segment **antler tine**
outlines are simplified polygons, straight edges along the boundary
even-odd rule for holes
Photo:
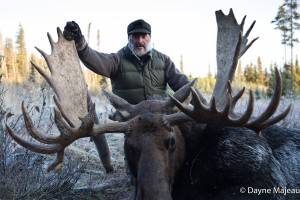
[[[217,109],[216,100],[215,96],[212,96],[210,109],[212,112],[213,113],[217,113]]]
[[[242,57],[244,54],[252,45],[258,38],[259,40],[259,37],[257,37],[253,39],[240,53],[240,57]]]
[[[257,118],[247,124],[247,127],[257,132],[258,133],[263,129],[268,127],[278,122],[287,116],[291,108],[290,104],[285,110],[285,111],[275,117],[271,118],[269,118],[273,115],[277,108],[279,104],[281,95],[282,87],[281,77],[277,68],[275,68],[275,73],[276,79],[274,93],[268,106],[264,112]]]
[[[242,44],[243,48],[242,48],[240,53],[240,57],[242,57],[242,56],[252,45],[259,37],[258,37],[254,39],[247,45],[248,39],[248,35],[249,37],[250,33],[252,30],[256,22],[257,21],[253,21],[251,25],[248,29],[246,33],[243,38],[243,42]],[[242,25],[244,25],[243,23]]]
[[[206,103],[207,102],[203,102],[203,100],[200,96],[199,98],[198,92],[199,93],[202,95],[200,92],[201,91],[196,91],[196,89],[192,88],[191,87],[191,91],[194,102],[194,111],[196,107],[199,110],[196,112],[201,112],[201,110],[206,109],[204,110],[209,110],[209,108]]]
[[[57,151],[56,157],[52,163],[48,166],[47,171],[48,172],[52,171],[52,170],[60,168],[63,164],[64,153],[64,149],[62,150],[58,152]]]
[[[48,31],[47,34],[47,35],[49,42],[51,46],[51,52],[52,52],[56,49],[54,47],[55,43],[52,37]]]
[[[229,17],[234,20],[233,21],[236,25],[237,23],[237,21],[234,15],[233,9],[231,8],[230,8],[228,16]],[[221,10],[218,11],[221,13],[222,13],[222,17],[224,17],[225,16]]]
[[[228,118],[229,116],[229,112],[233,109],[232,106],[231,95],[228,94],[227,97],[227,102],[224,108],[220,113],[222,116],[223,114],[223,116]],[[217,111],[217,108],[216,109]]]
[[[256,20],[254,20],[248,29],[245,35],[246,39],[250,34],[250,33],[252,30],[256,22]],[[247,17],[245,15],[244,19]],[[244,25],[244,24],[245,23],[241,24]],[[244,21],[245,20],[243,20],[243,21]]]
[[[196,85],[196,83],[198,80],[196,77],[195,79],[191,81],[184,86],[179,89],[179,90],[175,92],[173,96],[178,100],[182,102],[186,100],[185,99],[189,98],[190,90],[192,87]]]
[[[58,26],[57,29],[58,41],[64,38],[63,35],[63,34],[60,28]]]
[[[230,113],[229,117],[231,120],[233,122],[238,125],[242,125],[246,124],[251,117],[253,112],[254,104],[254,96],[252,90],[250,90],[249,94],[249,98],[247,108],[244,113],[245,114],[241,115],[238,119],[238,116],[240,116],[235,113],[234,112]],[[245,90],[241,90],[236,96],[240,95],[241,92],[241,95],[244,91]],[[233,108],[235,107],[235,103],[237,102],[233,102],[232,104]]]
[[[204,105],[207,105],[208,103],[206,99],[202,94],[197,88],[194,88],[194,89],[201,101]]]
[[[29,142],[20,137],[12,130],[8,124],[6,124],[6,128],[11,137],[19,144],[25,148],[29,149],[30,150],[38,153],[47,154],[52,154],[57,152],[57,151],[62,149],[62,146],[59,144],[58,144],[40,145],[35,143]]]
[[[27,110],[25,106],[24,100],[22,103],[22,111],[24,119],[25,124],[29,134],[35,139],[40,142],[46,144],[50,144],[59,143],[57,142],[61,139],[58,137],[54,137],[46,136],[42,134],[35,128]]]
[[[176,99],[176,98],[171,95],[170,96],[170,97],[173,101],[176,106],[183,112],[189,116],[191,116],[193,114],[193,110],[189,109],[187,105],[182,103]],[[197,100],[193,103],[197,104],[199,102],[196,102]]]
[[[69,140],[67,141],[72,141],[67,143],[71,143],[77,139],[81,138],[81,135],[89,135],[85,132],[89,132],[87,131],[83,132],[84,128],[85,127],[89,127],[91,126],[82,125],[78,128],[71,127],[69,124],[67,124],[62,116],[62,113],[56,108],[54,108],[55,118],[55,122],[58,129],[61,135],[60,138],[65,137],[71,135],[71,137],[67,139]],[[83,121],[85,120],[81,119],[82,121],[86,122],[89,120]],[[72,133],[73,135],[70,134]],[[59,142],[61,142],[60,140]],[[90,121],[89,122],[90,124]]]
[[[258,132],[274,124],[275,124],[285,118],[289,113],[291,109],[291,103],[282,113],[274,117],[269,119],[263,123],[259,125],[254,129],[253,127],[249,127],[251,128],[257,132]]]
[[[116,109],[120,108],[121,107],[125,107],[127,111],[128,110],[132,110],[130,108],[134,106],[135,105],[132,105],[122,98],[121,98],[118,96],[104,89],[102,89],[102,91],[105,96]]]
[[[34,67],[41,75],[46,81],[47,83],[51,85],[52,88],[52,86],[51,79],[44,70],[43,70],[37,65],[31,61],[31,63]]]
[[[122,122],[113,122],[105,124],[105,126],[100,126],[102,125],[95,124],[91,134],[94,136],[99,135],[97,134],[110,133],[126,133],[128,131],[130,124],[129,126],[131,119],[130,121]],[[136,118],[131,118],[134,119]]]
[[[44,52],[44,51],[37,47],[35,47],[37,51],[41,53],[45,60],[49,69],[51,74],[52,74],[53,70],[52,66],[49,62],[50,57],[49,56],[49,55]],[[52,44],[51,43],[51,48],[53,48]]]
[[[245,15],[243,18],[241,23],[240,24],[242,32],[243,30],[243,29],[245,22],[247,16]]]
[[[237,102],[241,97],[244,93],[245,89],[245,87],[242,87],[244,88],[240,90],[236,95],[232,97],[232,107],[234,108]]]
[[[256,126],[262,123],[268,119],[273,115],[277,108],[279,104],[281,95],[282,86],[281,82],[281,78],[279,72],[277,68],[275,68],[275,77],[276,75],[275,89],[274,93],[268,106],[264,112],[257,118],[249,123],[249,125],[254,126]]]

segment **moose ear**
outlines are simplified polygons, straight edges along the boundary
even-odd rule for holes
[[[102,89],[103,94],[105,95],[110,102],[111,104],[118,112],[122,117],[123,118],[128,119],[130,116],[130,112],[133,108],[133,105],[132,105],[122,98],[104,89]]]

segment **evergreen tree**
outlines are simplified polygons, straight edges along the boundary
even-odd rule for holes
[[[239,83],[243,81],[243,72],[242,65],[241,61],[240,61],[237,68],[236,76],[237,80]]]
[[[38,80],[38,74],[39,74],[35,68],[31,63],[30,65],[29,74],[29,78],[28,78],[30,82],[36,83]],[[41,63],[39,58],[34,54],[31,54],[30,58],[31,62],[35,63],[36,64],[39,66],[41,65],[38,63]]]
[[[91,23],[89,23],[88,26],[87,39],[87,43],[91,42],[90,41],[90,37],[91,27]]]
[[[293,49],[294,45],[299,42],[298,38],[296,38],[294,34],[295,30],[299,30],[300,28],[300,24],[299,22],[300,18],[300,14],[296,11],[299,7],[297,0],[284,0],[284,3],[280,6],[276,17],[275,18],[271,23],[275,23],[276,27],[274,28],[283,31],[283,38],[282,43],[291,47],[291,84],[290,83],[292,95],[294,93],[293,84],[294,80],[294,76]]]
[[[267,95],[268,97],[272,96],[273,92],[274,94],[275,79],[275,74],[274,67],[277,67],[278,68],[277,64],[275,63],[273,68],[273,65],[270,65],[269,81],[267,91]]]
[[[275,29],[282,31],[282,37],[281,44],[285,45],[284,46],[285,58],[285,63],[287,63],[286,52],[286,46],[288,39],[288,24],[286,19],[287,17],[286,5],[284,4],[279,7],[279,8],[276,16],[272,22],[271,20],[271,23],[275,23]]]
[[[270,79],[270,76],[268,72],[267,68],[265,68],[264,73],[264,80],[263,85],[267,87],[268,87]]]
[[[207,77],[209,78],[213,78],[213,76],[211,70],[211,66],[209,64],[208,69]]]
[[[25,39],[24,30],[21,24],[19,26],[19,31],[17,35],[16,46],[16,60],[17,78],[17,82],[22,82],[27,79],[26,78],[28,73],[27,54],[27,52],[25,44]]]
[[[257,64],[257,71],[258,69],[257,73],[258,75],[257,80],[257,84],[262,85],[264,84],[264,76],[262,62],[260,57],[258,57]]]
[[[97,35],[97,46],[99,52],[100,50],[100,31],[98,28]]]
[[[183,60],[183,55],[181,55],[180,60],[180,70],[183,74],[184,73],[184,69]]]
[[[16,65],[14,49],[13,43],[11,38],[6,38],[5,45],[4,53],[5,57],[5,61],[7,72],[6,77],[9,83],[10,82],[15,82],[16,80]]]
[[[300,68],[299,63],[298,56],[296,56],[295,67],[294,82],[295,95],[299,95],[300,91]]]
[[[288,95],[293,94],[291,88],[293,87],[291,86],[293,81],[292,80],[292,69],[291,65],[287,64],[285,64],[282,69],[281,71],[282,83],[283,87],[282,94],[284,95]]]
[[[254,67],[252,63],[251,64],[246,66],[244,72],[245,81],[247,82],[254,83],[256,79],[255,80],[255,76]]]

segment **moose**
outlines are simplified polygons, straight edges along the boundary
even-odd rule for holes
[[[124,151],[127,158],[129,168],[135,180],[134,199],[138,200],[225,199],[300,199],[300,173],[300,131],[274,125],[287,116],[292,106],[289,106],[275,117],[274,114],[280,102],[282,86],[280,74],[275,70],[276,82],[272,98],[267,108],[258,116],[253,116],[254,102],[254,96],[250,89],[248,103],[244,112],[240,114],[235,111],[236,104],[244,93],[245,87],[234,95],[231,84],[239,58],[247,51],[257,38],[248,43],[248,37],[255,23],[255,21],[243,36],[243,28],[246,16],[239,25],[231,8],[229,14],[225,15],[221,10],[216,11],[216,16],[218,28],[217,43],[217,81],[210,101],[206,100],[202,94],[194,86],[196,80],[190,82],[168,98],[147,100],[134,105],[108,91],[103,90],[103,94],[107,97],[118,113],[122,120],[97,125],[95,106],[89,97],[84,81],[68,84],[74,77],[68,72],[76,71],[75,77],[82,76],[79,62],[74,43],[65,39],[58,27],[58,43],[54,42],[48,33],[48,37],[52,48],[52,54],[48,55],[38,48],[47,62],[51,73],[51,77],[38,67],[34,65],[54,90],[56,94],[55,122],[60,132],[60,136],[53,136],[45,135],[35,128],[23,102],[21,106],[28,134],[43,145],[25,140],[17,134],[7,125],[7,130],[13,139],[25,148],[39,153],[48,154],[57,153],[57,157],[49,167],[48,171],[56,169],[62,165],[65,148],[73,142],[81,138],[102,135],[106,133],[120,133],[125,134],[124,145]],[[62,87],[61,84],[63,78],[66,82]]]

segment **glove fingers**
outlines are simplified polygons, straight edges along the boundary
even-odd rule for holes
[[[70,41],[74,39],[73,33],[69,31],[65,30],[63,32],[64,37],[68,40]]]
[[[68,23],[67,21],[65,28],[64,26],[64,31],[63,33],[66,39],[68,40],[72,40],[74,39],[76,43],[78,43],[82,37],[82,35],[79,25],[74,21],[69,21]]]

